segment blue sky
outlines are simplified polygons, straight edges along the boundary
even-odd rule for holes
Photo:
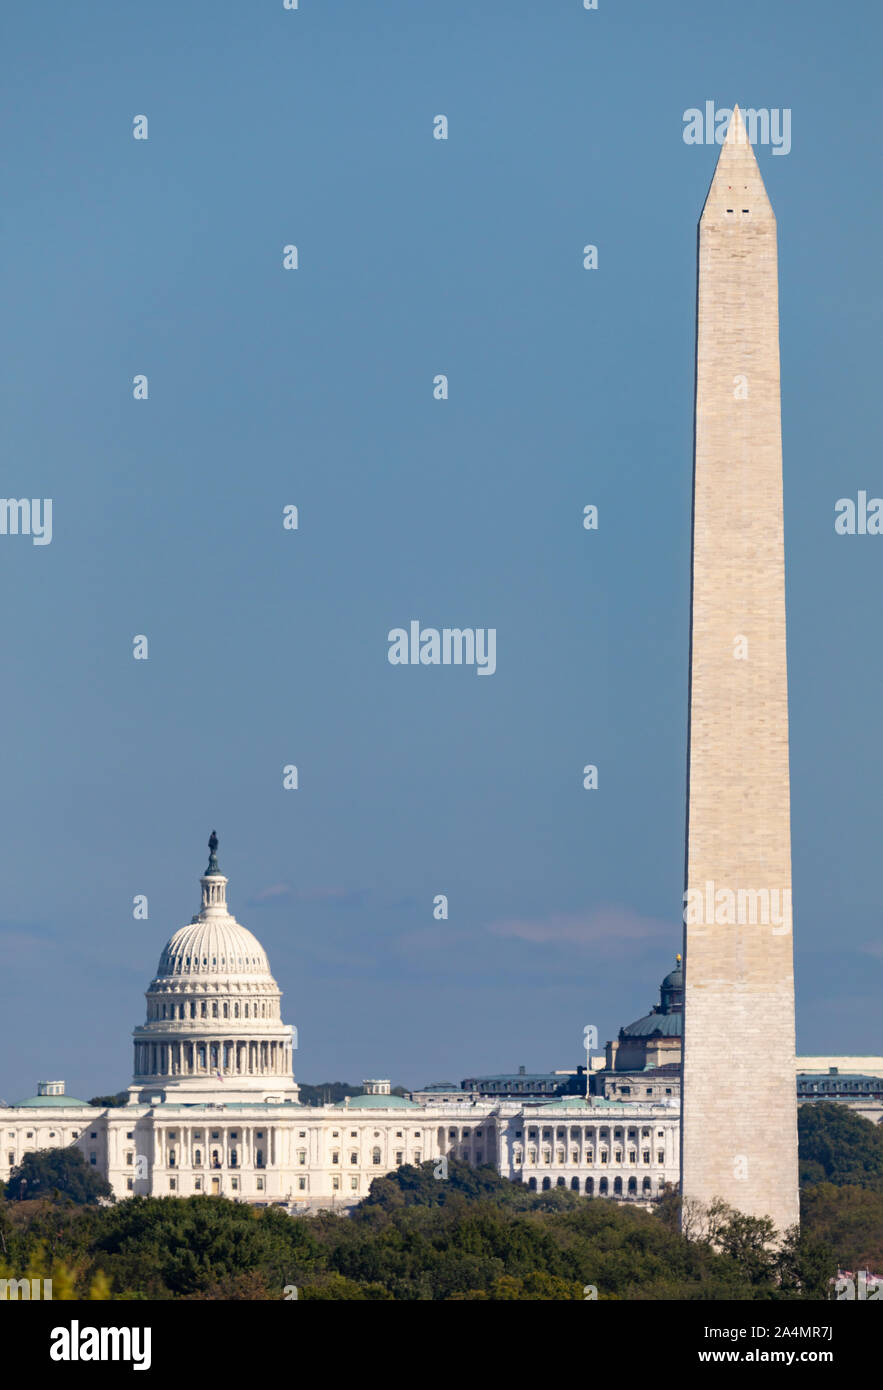
[[[587,1022],[605,1038],[648,1009],[681,941],[696,226],[717,150],[683,143],[684,112],[707,102],[791,110],[791,152],[757,151],[779,231],[799,1051],[880,1053],[881,937],[880,538],[835,535],[834,501],[883,491],[879,452],[879,12],[818,3],[718,5],[510,0],[358,0],[130,6],[94,1],[17,7],[3,15],[5,169],[4,495],[53,498],[52,544],[0,536],[4,601],[0,1095],[15,1101],[51,1075],[86,1097],[130,1081],[130,1035],[165,939],[196,910],[209,830],[217,827],[233,912],[263,940],[301,1042],[295,1072],[304,1081],[384,1075],[411,1085],[483,1071],[575,1066]],[[415,619],[426,625],[497,629],[497,671],[389,665],[387,631]],[[601,509],[597,534],[581,528],[587,503]],[[599,766],[599,790],[582,790],[584,764]],[[298,245],[299,270],[282,270],[283,245]],[[284,505],[299,506],[299,531],[282,529]],[[149,661],[132,659],[134,635],[148,635]],[[449,400],[432,398],[436,373],[449,376]],[[149,376],[149,400],[132,399],[137,373]],[[287,763],[299,767],[298,791],[281,788]],[[437,893],[449,896],[449,920],[432,919]],[[133,117],[148,116],[148,141],[132,139]],[[435,115],[448,116],[449,140],[432,139]],[[587,243],[598,245],[598,270],[581,267]],[[133,896],[144,893],[150,918],[133,920]]]

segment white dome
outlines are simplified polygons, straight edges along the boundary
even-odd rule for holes
[[[201,877],[202,901],[200,912],[171,936],[161,954],[157,972],[147,992],[146,1022],[134,1030],[135,1067],[130,1093],[141,1103],[214,1103],[222,1082],[224,1103],[272,1099],[297,1102],[298,1088],[293,1076],[292,1056],[297,1032],[281,1020],[281,994],[260,941],[229,913],[226,902],[227,880],[217,865],[217,835],[212,831],[208,869]]]
[[[157,972],[158,979],[186,976],[258,976],[272,978],[266,953],[257,938],[230,915],[223,918],[197,919],[174,933],[162,952]]]

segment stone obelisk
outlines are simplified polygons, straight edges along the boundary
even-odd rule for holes
[[[746,1214],[771,1217],[779,1233],[798,1221],[798,1195],[789,774],[776,222],[738,106],[734,111],[700,220],[697,328],[685,918],[685,983],[681,1150],[683,1208],[693,1216],[718,1198]]]

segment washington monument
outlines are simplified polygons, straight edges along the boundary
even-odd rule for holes
[[[798,1221],[798,1191],[789,773],[776,222],[738,106],[733,114],[699,223],[685,919],[685,978],[681,1161],[683,1203],[705,1208],[718,1197],[746,1214],[771,1218],[780,1233]]]

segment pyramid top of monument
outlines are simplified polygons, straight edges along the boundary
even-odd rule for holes
[[[776,221],[763,181],[754,151],[749,140],[740,108],[735,105],[701,215],[700,226],[711,223],[744,227],[746,221]]]

